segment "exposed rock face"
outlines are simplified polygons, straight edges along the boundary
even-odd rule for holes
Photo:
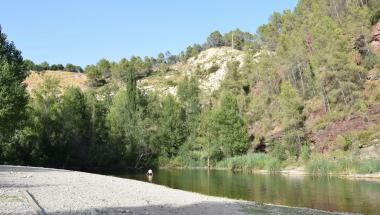
[[[360,159],[379,159],[380,155],[380,140],[378,139],[374,139],[376,140],[372,140],[372,145],[368,147],[362,148],[360,149],[359,154]]]
[[[198,55],[189,59],[185,62],[174,65],[171,66],[171,71],[164,75],[158,75],[141,79],[138,84],[140,88],[148,92],[154,91],[165,94],[171,94],[176,95],[177,89],[176,85],[187,75],[188,76],[196,75],[197,72],[202,71],[206,71],[215,66],[217,69],[199,79],[201,93],[211,93],[219,88],[222,80],[224,79],[227,72],[227,63],[231,61],[238,61],[242,65],[244,58],[244,53],[241,51],[233,49],[229,47],[222,47],[220,48],[211,48],[202,52]]]
[[[343,135],[352,131],[365,129],[369,127],[380,123],[380,105],[376,105],[369,108],[368,112],[365,117],[357,115],[350,116],[340,120],[330,122],[328,126],[322,130],[316,131],[312,131],[308,134],[309,138],[315,145],[320,152],[326,152],[329,150],[329,146],[324,144],[326,143],[335,141],[338,135]],[[366,146],[364,142],[361,147],[365,148]]]
[[[373,26],[371,34],[372,36],[371,46],[373,51],[376,52],[380,51],[380,21],[378,22]]]

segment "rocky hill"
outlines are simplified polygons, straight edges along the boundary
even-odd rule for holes
[[[197,77],[200,84],[200,88],[203,93],[207,94],[211,93],[219,88],[221,82],[225,77],[227,70],[227,63],[231,61],[238,61],[242,63],[244,59],[244,52],[228,47],[222,47],[220,48],[211,48],[202,52],[198,55],[189,59],[183,63],[179,63],[171,66],[169,72],[162,74],[155,73],[151,76],[140,80],[138,84],[141,89],[148,91],[155,91],[165,93],[176,94],[177,86],[180,81],[186,76],[191,76],[195,75]]]
[[[169,93],[175,95],[177,90],[178,83],[186,76],[197,76],[200,84],[200,88],[204,94],[208,94],[218,89],[227,72],[227,63],[231,61],[237,61],[242,64],[244,57],[244,52],[228,47],[222,47],[220,48],[213,48],[203,51],[195,57],[193,57],[182,63],[178,63],[170,66],[169,71],[165,73],[155,72],[149,76],[139,80],[138,83],[139,88],[145,91],[150,92]],[[88,86],[86,74],[82,73],[76,73],[64,71],[47,71],[39,72],[32,71],[25,82],[27,85],[28,92],[30,92],[43,82],[48,77],[56,79],[59,81],[61,87],[75,86],[86,90]]]

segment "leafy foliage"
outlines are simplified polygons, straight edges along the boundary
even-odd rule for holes
[[[6,35],[2,32],[1,25],[0,27],[0,149],[0,161],[4,159],[5,154],[3,150],[7,147],[3,144],[9,143],[10,139],[14,134],[15,130],[21,126],[25,111],[25,107],[27,103],[27,96],[24,83],[22,83],[27,76],[27,72],[23,65],[23,59],[19,50],[18,51],[13,43],[8,41]]]

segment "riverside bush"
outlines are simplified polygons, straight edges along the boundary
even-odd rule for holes
[[[267,160],[266,165],[266,170],[268,170],[270,172],[275,172],[280,170],[281,168],[281,164],[280,160],[279,160],[275,158],[270,158],[272,159]]]
[[[346,173],[350,173],[354,172],[363,174],[366,173],[371,173],[380,172],[380,160],[373,159],[365,160],[360,161],[355,159],[344,159],[330,160],[322,158],[312,160],[307,164],[306,168],[309,173],[314,174],[324,175],[331,174]]]
[[[357,172],[360,173],[371,173],[380,172],[380,160],[377,160],[372,159],[368,160],[360,161],[357,166]]]
[[[261,153],[257,153],[255,154],[250,154],[241,156],[237,156],[229,158],[228,158],[217,163],[217,167],[222,168],[227,168],[233,170],[241,169],[242,170],[261,170],[265,169],[269,167],[272,169],[276,169],[274,168],[280,165],[276,165],[281,162],[277,159],[270,158],[268,155]],[[276,160],[276,162],[273,161]]]
[[[324,159],[315,159],[317,160],[312,160],[307,164],[306,168],[309,173],[313,174],[326,175],[332,173],[336,171],[336,167],[335,163],[328,161],[330,160]]]

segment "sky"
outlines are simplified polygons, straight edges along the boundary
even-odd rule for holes
[[[156,57],[159,52],[169,51],[174,55],[185,49],[188,45],[205,42],[207,37],[212,31],[219,30],[222,34],[236,28],[253,33],[256,32],[257,27],[267,22],[271,14],[276,11],[280,12],[286,9],[293,9],[298,0],[159,0],[62,0],[5,0],[1,2],[0,23],[4,33],[8,35],[8,39],[14,42],[17,48],[22,51],[24,59],[30,59],[37,63],[44,61],[54,64],[60,63],[64,64],[71,63],[82,66],[96,63],[99,59],[104,58],[113,61],[118,61],[124,57],[129,58],[134,55],[143,57],[148,56]]]

